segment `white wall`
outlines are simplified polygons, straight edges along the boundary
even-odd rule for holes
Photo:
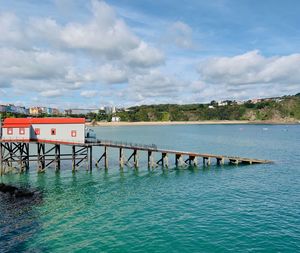
[[[30,138],[30,129],[28,128],[24,128],[25,132],[24,135],[21,135],[19,132],[19,128],[12,128],[13,132],[12,136],[7,134],[7,129],[9,128],[3,128],[2,131],[2,139],[5,140],[29,140]]]
[[[63,142],[78,143],[84,143],[85,141],[85,125],[83,124],[34,124],[32,125],[31,134],[31,138],[35,140],[37,139],[40,140],[59,141]],[[35,131],[36,127],[40,129],[40,135],[36,136]],[[76,131],[76,137],[71,137],[71,133],[72,129]],[[56,129],[56,135],[51,135],[51,130],[52,128]]]

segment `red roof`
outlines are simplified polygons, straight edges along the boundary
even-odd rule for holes
[[[3,128],[28,128],[32,125],[30,124],[7,124],[3,125]]]
[[[6,118],[4,121],[4,128],[9,127],[25,127],[34,124],[84,124],[85,122],[85,118]]]

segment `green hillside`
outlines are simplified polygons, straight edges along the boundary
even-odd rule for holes
[[[287,96],[276,98],[264,99],[256,103],[249,101],[242,104],[238,104],[233,101],[226,101],[228,105],[219,106],[214,100],[209,104],[193,104],[179,105],[173,104],[151,105],[145,105],[128,108],[126,111],[118,111],[115,115],[120,117],[122,121],[188,121],[211,120],[257,120],[280,121],[296,121],[300,120],[300,93],[294,96]]]

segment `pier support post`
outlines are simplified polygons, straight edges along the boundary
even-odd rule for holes
[[[23,172],[28,169],[27,168],[26,157],[27,159],[26,146],[27,144],[25,143],[20,143],[18,148],[19,150],[19,154],[20,154],[19,158],[20,168],[20,172]]]
[[[124,153],[122,148],[120,148],[119,151],[119,163],[121,170],[124,166]]]
[[[220,158],[216,158],[217,160],[217,165],[224,165],[225,161],[224,157]]]
[[[76,166],[76,160],[75,151],[75,147],[73,144],[72,149],[72,171],[75,172]]]
[[[87,147],[87,169],[91,171],[92,171],[92,155],[93,157],[92,152],[93,154],[92,150],[92,146],[88,146],[90,147]]]
[[[41,143],[37,143],[38,155],[38,172],[44,172],[45,168],[45,144]]]
[[[162,166],[164,167],[168,167],[169,165],[168,158],[168,154],[166,153],[162,153]]]
[[[104,157],[105,169],[108,169],[108,149],[106,145],[104,148]]]
[[[209,166],[211,165],[211,158],[209,157],[203,157],[203,165],[206,166],[206,165]]]
[[[134,150],[133,155],[134,163],[134,167],[137,168],[138,168],[139,163],[138,159],[138,155],[137,150]]]
[[[98,165],[101,160],[104,159],[104,165],[106,170],[108,167],[108,150],[107,146],[104,146],[104,151],[100,158],[99,158],[95,164],[95,165],[98,169]]]
[[[183,158],[182,154],[176,154],[175,159],[175,164],[178,168],[178,166],[181,167],[186,165],[186,163]]]
[[[57,145],[56,143],[55,148],[55,171],[59,171],[60,169],[61,164],[60,157],[60,145]]]
[[[231,159],[229,160],[231,164],[239,165],[237,164],[239,164],[239,160],[237,159]]]
[[[178,167],[179,159],[180,155],[179,154],[175,154],[175,166]]]
[[[3,145],[1,141],[0,143],[0,174],[2,177],[3,173]]]
[[[9,156],[10,158],[8,164],[9,164],[9,168],[12,169],[13,165],[13,143],[9,143],[8,146],[9,144]]]
[[[153,168],[154,166],[154,161],[153,152],[152,151],[148,151],[148,168]]]
[[[197,157],[195,156],[189,156],[189,164],[195,166],[197,166]]]
[[[29,154],[30,156],[29,149],[29,143],[26,143],[25,146],[25,155],[24,160],[26,171],[30,170],[29,169],[29,159],[30,161]]]

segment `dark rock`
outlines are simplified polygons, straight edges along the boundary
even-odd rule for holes
[[[25,189],[20,189],[14,186],[8,185],[1,183],[0,184],[0,192],[7,193],[8,193],[12,196],[16,197],[17,198],[22,198],[20,197],[27,198],[32,197],[34,194],[35,193]]]
[[[0,184],[0,192],[13,194],[17,189],[17,187],[12,186],[1,183]]]

